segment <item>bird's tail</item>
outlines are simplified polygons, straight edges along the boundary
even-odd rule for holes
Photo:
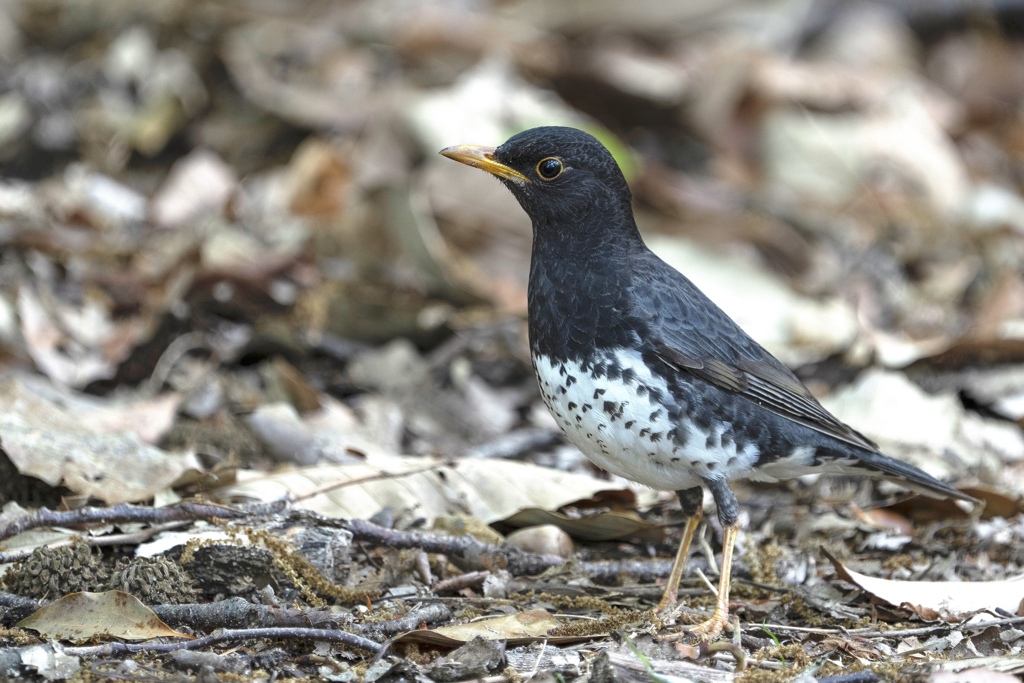
[[[956,489],[952,486],[935,478],[916,467],[878,452],[858,448],[856,461],[841,469],[858,470],[872,476],[886,479],[903,487],[933,498],[949,498],[979,504],[981,501]],[[846,453],[838,458],[848,460],[850,454]]]

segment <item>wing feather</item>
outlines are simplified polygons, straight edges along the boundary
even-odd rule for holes
[[[679,371],[691,374],[724,390],[741,395],[769,411],[857,447],[877,452],[876,444],[829,413],[790,370],[745,333],[742,329],[687,279],[676,271],[652,268],[647,273],[662,273],[662,280],[653,283],[649,277],[634,282],[633,299],[638,306],[633,315],[649,319],[647,340],[662,360]]]

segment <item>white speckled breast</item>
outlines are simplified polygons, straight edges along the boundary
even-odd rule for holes
[[[613,473],[659,490],[680,490],[699,485],[704,478],[732,478],[746,475],[759,454],[753,445],[738,451],[735,442],[720,438],[731,425],[719,424],[714,435],[700,428],[678,410],[673,416],[671,394],[665,380],[652,374],[637,352],[621,349],[600,355],[587,367],[576,361],[554,361],[549,357],[536,355],[533,360],[543,400],[562,431],[596,465]]]

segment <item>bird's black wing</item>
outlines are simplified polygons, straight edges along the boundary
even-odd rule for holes
[[[646,341],[664,362],[682,372],[687,372],[724,390],[737,393],[769,411],[860,448],[877,451],[877,445],[827,412],[797,377],[785,366],[750,337],[730,318],[686,278],[672,268],[639,268],[632,282],[630,300],[636,308],[630,314],[647,322]]]

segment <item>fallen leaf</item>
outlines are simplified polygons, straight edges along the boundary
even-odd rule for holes
[[[103,305],[94,301],[78,306],[72,306],[27,284],[19,287],[17,303],[22,335],[29,354],[39,369],[54,381],[71,386],[83,386],[93,380],[113,377],[116,370],[115,364],[123,358],[106,358],[104,344],[119,335],[124,336],[130,332],[126,327],[115,325]],[[88,334],[74,334],[88,328]]]
[[[433,632],[458,640],[466,642],[476,637],[487,639],[536,638],[544,635],[550,630],[559,626],[558,620],[543,609],[525,612],[453,626],[436,628]]]
[[[143,640],[160,637],[179,637],[193,639],[190,635],[173,630],[157,617],[155,613],[132,595],[121,591],[109,591],[101,593],[71,593],[41,608],[18,623],[18,627],[37,631],[45,638],[56,640],[84,641],[99,638],[118,638],[128,640]]]
[[[858,520],[879,528],[891,530],[906,535],[912,534],[913,530],[913,526],[907,518],[890,510],[883,508],[876,508],[869,510],[862,510],[857,507],[854,511],[855,516]]]
[[[238,483],[210,492],[220,501],[243,499],[269,501],[286,498],[299,499],[296,505],[330,516],[354,519],[367,519],[385,507],[395,510],[413,509],[429,523],[439,515],[457,513],[468,514],[488,524],[506,519],[527,508],[536,507],[555,509],[588,498],[610,487],[609,482],[584,475],[563,472],[530,464],[511,461],[464,459],[451,462],[434,457],[377,457],[366,463],[311,466],[270,473],[239,471]]]
[[[1024,657],[1019,656],[1001,655],[997,656],[976,657],[959,661],[936,662],[937,671],[933,672],[933,676],[939,673],[962,673],[981,669],[1004,674],[1024,674]],[[935,679],[929,678],[927,683],[932,683]],[[1000,683],[1007,679],[998,679]]]
[[[288,167],[286,179],[290,207],[295,215],[329,217],[341,214],[350,182],[351,169],[335,144],[315,138],[308,138],[295,151]]]
[[[914,495],[883,508],[921,523],[955,519],[966,519],[972,515],[954,502],[948,499],[940,500],[919,495]],[[1024,511],[1024,502],[1018,497],[1005,494],[986,487],[960,487],[961,492],[981,500],[984,504],[980,513],[980,519],[1003,518],[1010,519]]]
[[[0,383],[0,445],[21,474],[38,478],[52,486],[62,483],[75,493],[97,498],[109,504],[145,500],[168,488],[189,469],[202,470],[194,455],[164,451],[147,443],[135,431],[100,432],[105,427],[110,428],[112,413],[95,413],[78,410],[73,394],[66,403],[52,386],[51,393],[40,392],[40,383],[12,377]],[[168,407],[155,404],[153,410],[145,409],[133,414],[138,418],[163,411]],[[148,434],[153,426],[142,419],[139,426]]]
[[[526,508],[501,521],[512,526],[523,527],[546,525],[553,525],[571,534],[574,538],[590,541],[604,541],[638,537],[663,539],[663,525],[654,524],[643,519],[634,512],[617,510],[601,512],[580,517],[573,517],[550,509]]]
[[[533,610],[515,614],[475,621],[455,626],[447,626],[434,629],[421,629],[403,634],[397,638],[395,642],[418,642],[447,647],[457,647],[477,637],[489,640],[505,640],[510,648],[542,640],[553,645],[577,642],[584,638],[577,636],[547,637],[546,633],[562,625],[556,618],[544,610]]]
[[[224,207],[236,189],[237,181],[234,170],[212,152],[200,149],[194,151],[176,163],[172,168],[166,181],[151,201],[150,210],[154,221],[161,226],[176,227],[218,211]]]
[[[879,599],[894,606],[908,609],[925,619],[958,622],[975,613],[987,610],[1000,610],[1013,614],[1020,614],[1021,604],[1024,599],[1024,574],[1007,580],[970,582],[932,581],[903,581],[875,578],[850,570],[823,549],[822,551],[832,563],[840,578],[859,587]]]
[[[22,648],[11,647],[7,649],[8,654],[20,657],[21,666],[26,670],[37,674],[47,681],[66,680],[71,679],[81,668],[80,658],[68,655],[59,648],[49,644],[41,644]]]
[[[795,108],[776,108],[765,120],[762,135],[765,174],[773,190],[814,198],[835,205],[848,201],[872,183],[871,172],[883,167],[912,187],[919,188],[922,195],[940,215],[948,216],[963,206],[969,185],[965,166],[953,143],[940,127],[919,88],[894,87],[868,111],[838,115]]]

